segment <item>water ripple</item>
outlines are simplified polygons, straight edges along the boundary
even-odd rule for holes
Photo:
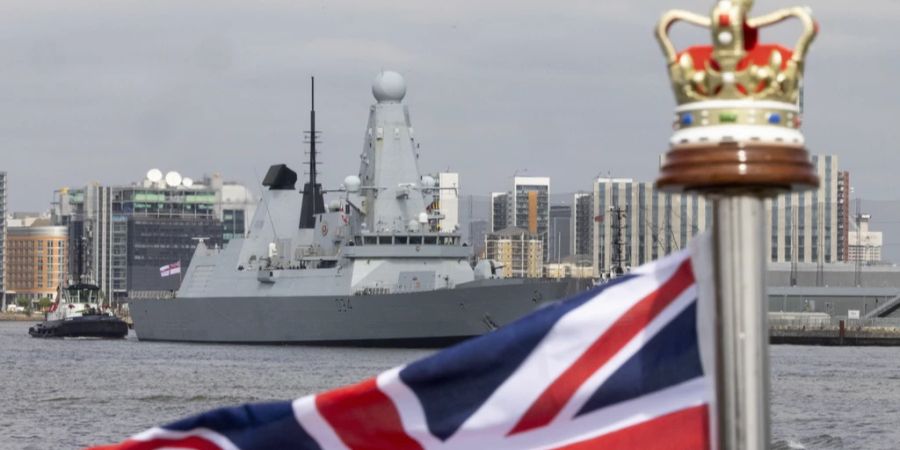
[[[43,340],[27,337],[27,323],[0,322],[0,418],[0,449],[63,449],[114,442],[144,429],[213,408],[247,402],[290,399],[357,381],[422,356],[428,351],[277,346],[254,346],[202,345],[137,342],[133,336],[121,341],[83,340]],[[900,348],[844,348],[777,346],[772,347],[772,449],[893,449],[900,440]]]

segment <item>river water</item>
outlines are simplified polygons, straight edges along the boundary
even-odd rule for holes
[[[27,334],[28,323],[0,322],[0,449],[63,449],[116,441],[154,425],[219,406],[248,402],[290,399],[353,382],[430,353],[422,350],[327,348],[292,346],[236,346],[138,342],[132,333],[125,341],[31,339]],[[778,346],[772,348],[772,404],[774,449],[894,449],[900,444],[900,348],[841,348]]]

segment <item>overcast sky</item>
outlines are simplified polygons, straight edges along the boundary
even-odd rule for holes
[[[318,124],[323,133],[324,183],[335,187],[346,174],[357,173],[372,79],[381,68],[399,71],[407,78],[410,113],[422,151],[422,169],[460,171],[464,195],[507,189],[513,172],[552,177],[553,192],[586,191],[597,174],[653,180],[658,154],[666,149],[674,103],[661,54],[651,32],[662,11],[677,7],[706,13],[714,1],[529,1],[251,1],[5,0],[0,3],[0,170],[8,171],[10,210],[46,210],[54,189],[97,181],[108,185],[140,180],[148,169],[176,170],[196,178],[213,171],[255,187],[270,164],[285,162],[300,171],[303,154],[302,131],[308,128],[309,76],[317,76]],[[850,170],[857,196],[895,200],[900,157],[897,143],[900,136],[900,38],[900,2],[894,0],[810,1],[822,31],[813,45],[807,69],[804,129],[811,152],[839,154],[842,169]],[[758,0],[755,14],[794,4]],[[708,36],[698,32],[680,34],[680,46]],[[776,38],[796,36],[797,25],[775,31]]]

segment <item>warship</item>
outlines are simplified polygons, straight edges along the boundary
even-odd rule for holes
[[[262,183],[264,190],[248,233],[219,249],[199,243],[175,298],[135,299],[128,304],[138,340],[219,343],[436,347],[483,334],[515,320],[546,303],[572,295],[583,288],[576,280],[500,278],[495,262],[484,260],[472,264],[472,247],[463,242],[458,230],[436,230],[427,207],[442,187],[418,169],[419,149],[404,100],[407,83],[397,72],[383,71],[376,78],[372,88],[376,103],[370,107],[358,175],[347,176],[340,188],[328,193],[340,196],[325,205],[324,191],[317,179],[315,112],[314,92],[310,116],[309,147],[309,180],[299,192],[295,187],[298,174],[283,164],[271,166]]]

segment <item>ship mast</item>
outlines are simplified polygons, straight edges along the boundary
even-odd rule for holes
[[[325,213],[323,193],[321,186],[317,181],[316,145],[319,133],[316,131],[315,124],[314,77],[311,77],[311,99],[310,122],[310,131],[305,133],[309,144],[309,182],[304,185],[299,226],[300,229],[310,229],[315,227],[315,214]]]

